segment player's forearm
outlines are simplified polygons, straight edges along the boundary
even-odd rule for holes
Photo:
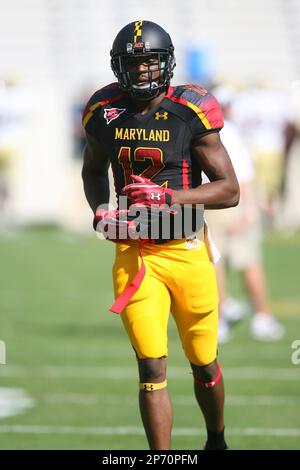
[[[109,192],[109,183],[108,174],[102,174],[96,173],[87,169],[83,166],[82,175],[85,195],[88,202],[94,214],[99,205],[108,205],[110,193]]]
[[[221,209],[236,206],[239,201],[239,186],[237,182],[230,183],[226,179],[222,180],[219,180],[198,186],[196,188],[180,190],[175,190],[173,194],[173,204],[203,204],[206,209]]]

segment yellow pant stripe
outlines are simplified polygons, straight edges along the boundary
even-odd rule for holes
[[[162,381],[164,382],[158,383],[140,383],[139,386],[140,390],[145,390],[143,391],[149,392],[165,388],[167,387],[167,380]]]

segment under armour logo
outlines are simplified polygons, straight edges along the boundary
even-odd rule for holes
[[[153,384],[149,384],[145,383],[143,387],[144,389],[144,391],[153,391],[154,389],[154,388]]]
[[[165,120],[169,119],[168,118],[168,112],[165,112],[161,114],[158,112],[156,112],[155,115],[155,119],[158,120],[161,118]]]
[[[150,198],[152,200],[156,199],[159,200],[161,199],[161,195],[159,194],[151,193]]]

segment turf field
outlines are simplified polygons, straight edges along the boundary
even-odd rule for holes
[[[0,236],[0,340],[5,341],[7,350],[7,365],[0,366],[0,449],[147,449],[138,411],[136,365],[133,353],[123,332],[119,317],[107,311],[112,299],[111,268],[114,246],[108,242],[101,242],[95,238],[75,236],[52,229],[27,229],[14,236]],[[272,236],[265,244],[264,251],[274,313],[280,317],[288,332],[283,341],[273,344],[259,344],[248,336],[248,319],[235,327],[233,341],[220,347],[220,358],[224,373],[227,394],[226,413],[227,436],[231,449],[300,449],[300,366],[292,363],[292,342],[300,337],[300,237],[287,238]],[[200,449],[204,441],[204,423],[193,397],[190,371],[181,349],[173,321],[169,323],[169,369],[168,380],[174,408],[173,449]],[[231,274],[231,284],[235,294],[241,298],[243,294],[238,277]],[[13,414],[16,406],[20,407],[19,414]]]

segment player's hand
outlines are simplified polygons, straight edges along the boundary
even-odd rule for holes
[[[173,201],[173,191],[167,188],[163,188],[150,180],[144,177],[135,175],[131,175],[132,180],[136,182],[124,187],[122,191],[126,196],[130,198],[133,204],[145,204],[150,205],[154,204],[163,205],[165,204],[172,205]]]
[[[129,210],[106,210],[102,208],[98,208],[94,216],[93,225],[96,232],[100,234],[106,239],[115,242],[119,242],[126,241],[129,239],[135,239],[140,238],[136,230],[136,225],[132,219],[128,216]]]

